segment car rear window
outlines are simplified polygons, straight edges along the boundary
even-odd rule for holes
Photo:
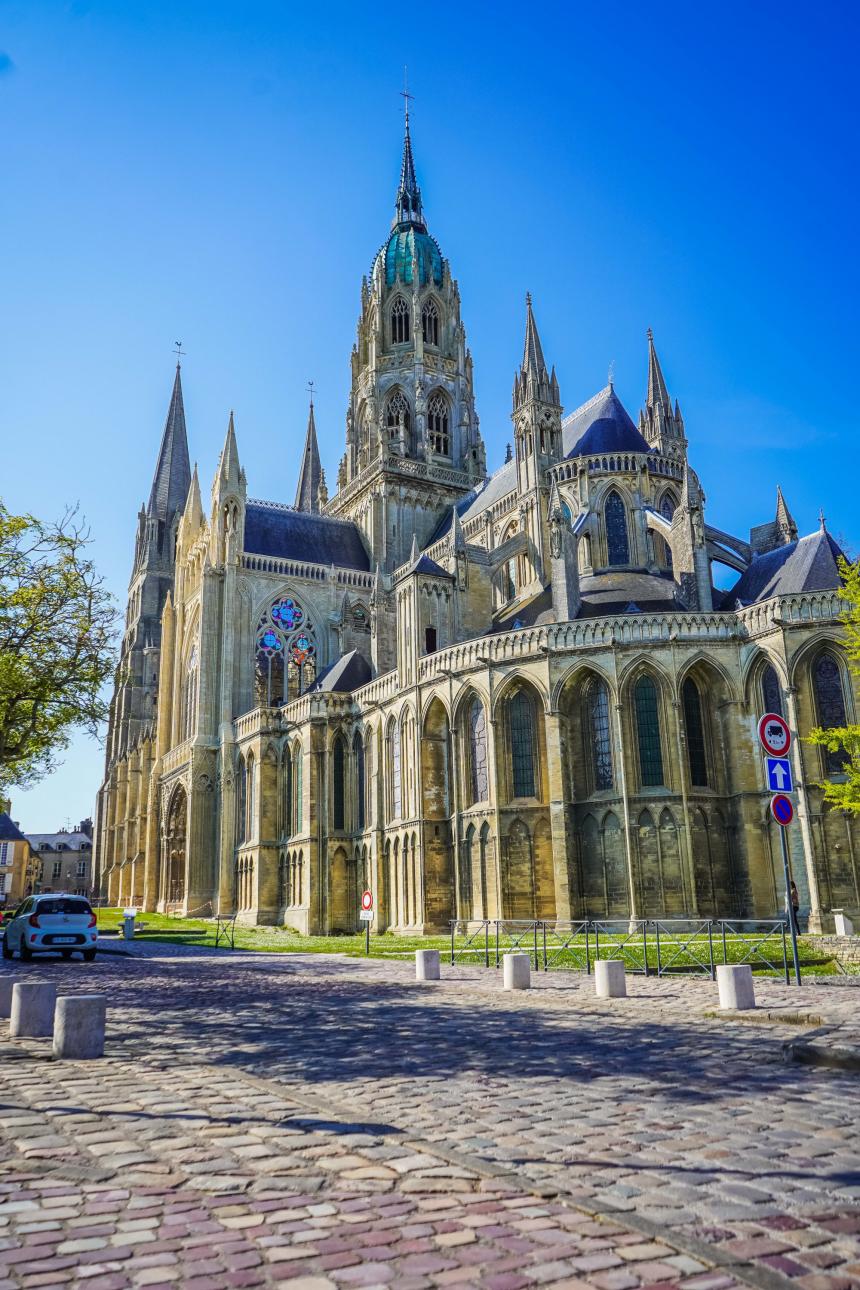
[[[90,903],[83,899],[58,898],[38,900],[37,910],[39,914],[92,914]]]

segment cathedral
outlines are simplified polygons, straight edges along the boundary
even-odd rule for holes
[[[755,733],[760,713],[781,712],[793,728],[797,810],[789,844],[803,922],[813,931],[830,930],[834,908],[860,914],[860,823],[823,805],[821,782],[844,773],[842,759],[801,741],[808,729],[856,720],[857,702],[839,624],[839,548],[824,526],[802,537],[779,489],[773,518],[738,538],[710,524],[678,401],[671,399],[650,331],[644,404],[635,422],[610,383],[567,413],[555,368],[546,361],[531,300],[525,301],[524,346],[512,391],[512,447],[500,468],[488,475],[457,280],[425,220],[407,120],[393,222],[362,286],[342,456],[330,495],[318,449],[312,402],[294,504],[250,498],[232,413],[207,503],[190,468],[179,364],[148,502],[139,512],[125,626],[111,707],[104,780],[97,801],[96,882],[109,903],[202,916],[234,912],[242,922],[285,925],[307,934],[356,931],[362,891],[374,893],[374,931],[416,934],[487,920],[777,916],[784,907],[781,852]],[[731,591],[716,589],[713,565],[728,567]]]

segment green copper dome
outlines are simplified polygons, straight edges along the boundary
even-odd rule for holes
[[[442,281],[442,257],[438,245],[429,234],[413,227],[395,229],[380,254],[384,256],[385,280],[387,285],[393,285],[398,278],[404,283],[413,284],[413,258],[417,259],[421,286],[432,282],[441,287]]]

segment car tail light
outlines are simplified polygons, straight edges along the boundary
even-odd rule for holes
[[[88,927],[92,928],[96,927],[97,923],[97,919],[95,914],[91,914],[90,918],[88,922]]]
[[[30,914],[28,921],[29,925],[36,928],[40,928],[39,918],[38,914]]]

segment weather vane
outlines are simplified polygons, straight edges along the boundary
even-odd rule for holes
[[[609,364],[608,373],[608,383],[610,386],[614,386],[615,364],[614,358]]]
[[[306,388],[309,393],[310,397],[310,404],[311,408],[313,407],[314,389],[315,384],[313,380],[309,380]]]
[[[414,96],[409,93],[408,88],[408,68],[404,64],[404,90],[399,93],[404,99],[404,110],[406,124],[408,128],[409,105],[410,101],[414,101]]]
[[[178,367],[180,363],[180,359],[186,352],[182,350],[182,341],[177,340],[174,345],[174,349],[176,354],[177,365]]]

